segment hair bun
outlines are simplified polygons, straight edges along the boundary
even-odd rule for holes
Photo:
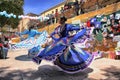
[[[67,21],[67,18],[65,16],[61,16],[60,19],[63,20]]]

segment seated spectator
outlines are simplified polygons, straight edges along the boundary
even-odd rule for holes
[[[2,38],[0,38],[0,58],[6,59],[7,57],[8,50],[8,46],[6,46],[2,40]]]
[[[118,22],[114,19],[111,19],[111,28],[114,35],[120,35],[119,26],[117,23]]]
[[[78,15],[79,15],[79,9],[80,11],[79,7],[80,9],[79,4],[78,0],[75,0],[74,4],[75,14]]]
[[[71,4],[68,3],[68,9],[72,8]]]
[[[68,3],[65,3],[64,8],[65,12],[68,8],[69,9]]]
[[[4,46],[9,48],[9,38],[6,36],[4,36]]]

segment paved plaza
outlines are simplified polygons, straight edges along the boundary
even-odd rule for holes
[[[65,73],[60,70],[55,66],[51,63],[53,62],[48,62],[43,60],[41,64],[39,65],[36,64],[31,61],[31,58],[28,58],[27,54],[27,50],[15,50],[17,51],[10,50],[8,54],[8,59],[0,59],[0,80],[120,80],[120,60],[116,60],[104,58],[95,59],[89,67],[83,71],[80,72],[75,74],[69,74]]]

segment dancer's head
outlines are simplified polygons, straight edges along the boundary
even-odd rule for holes
[[[65,23],[67,20],[68,19],[64,16],[63,16],[61,17],[60,18],[59,23],[61,24],[65,24]]]
[[[34,28],[34,26],[30,26],[29,29],[29,31],[32,31],[30,30]]]

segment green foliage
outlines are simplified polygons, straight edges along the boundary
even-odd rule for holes
[[[0,13],[1,11],[5,11],[9,14],[12,13],[16,15],[17,16],[23,14],[23,7],[22,9],[23,3],[25,1],[21,0],[0,0]],[[12,28],[16,28],[19,22],[19,19],[17,18],[12,18],[14,17],[8,18],[7,18],[4,16],[0,16],[0,27],[4,27],[4,25],[11,25]]]

